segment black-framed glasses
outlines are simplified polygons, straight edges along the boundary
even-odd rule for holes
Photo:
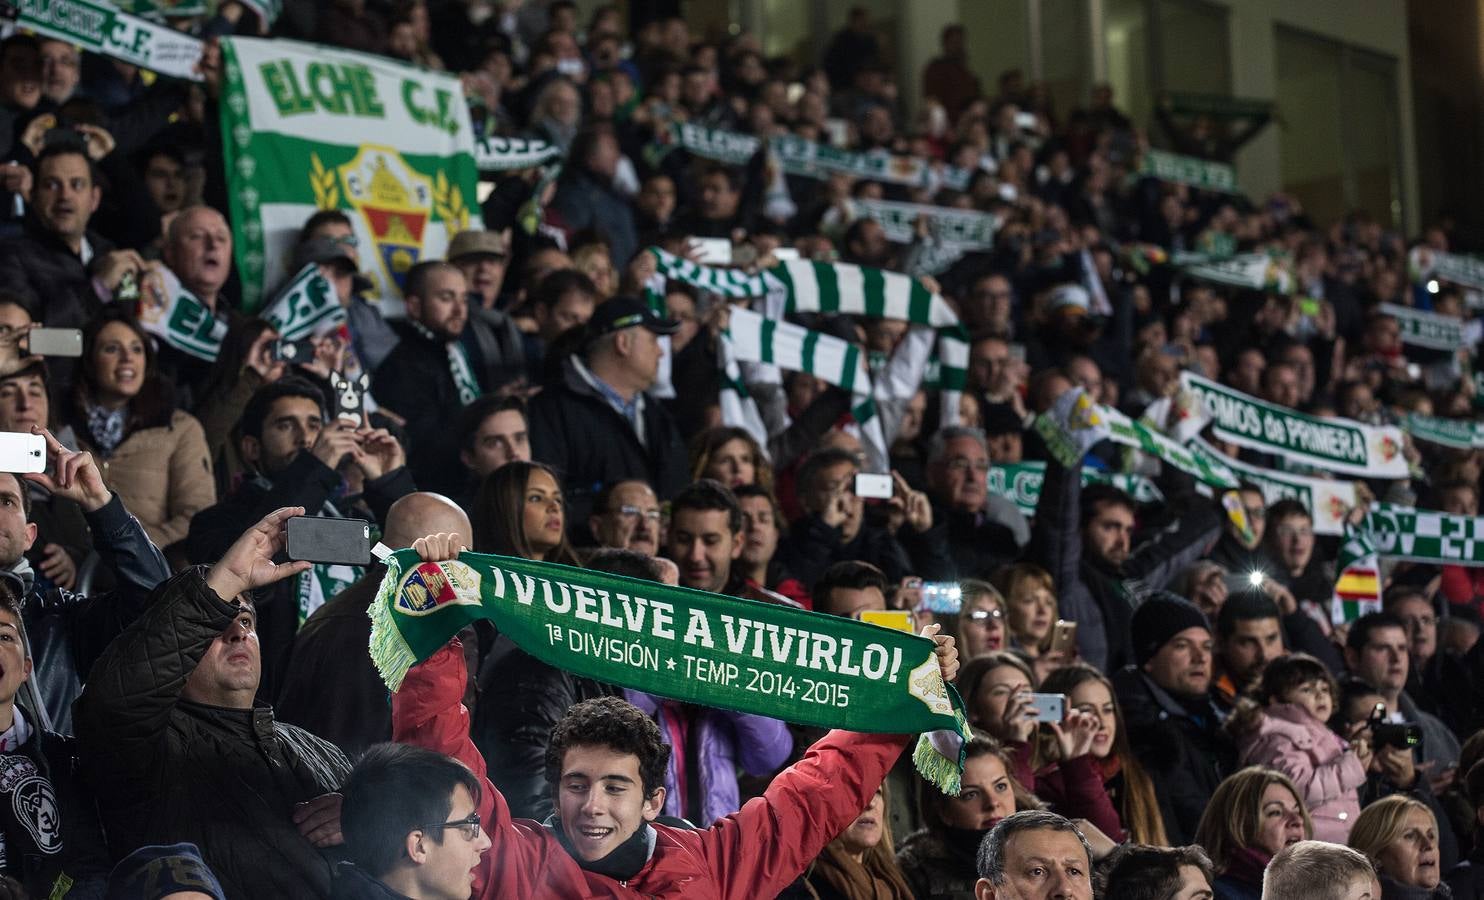
[[[452,828],[460,829],[466,840],[477,840],[481,831],[481,816],[476,812],[462,819],[447,822],[418,826],[418,830],[428,831]]]

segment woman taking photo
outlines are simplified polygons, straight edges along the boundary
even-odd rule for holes
[[[278,332],[264,319],[253,317],[240,320],[228,332],[203,386],[199,390],[195,412],[202,426],[215,473],[218,493],[224,496],[232,490],[236,476],[247,470],[237,445],[236,425],[252,395],[260,388],[281,378],[286,372],[286,363],[274,359],[273,348],[279,337]]]
[[[472,520],[475,551],[575,566],[581,565],[567,543],[563,498],[560,485],[553,471],[544,464],[524,461],[512,461],[491,472],[483,481]]]
[[[1085,818],[1115,842],[1122,841],[1123,830],[1091,751],[1099,728],[1099,718],[1067,706],[1061,721],[1043,721],[1030,697],[1036,689],[1034,675],[1021,657],[1010,651],[995,651],[973,659],[961,669],[957,683],[966,705],[969,722],[997,739],[1012,759],[1012,773],[1022,786],[1048,802],[1053,810],[1069,818]]]
[[[966,760],[958,797],[947,796],[919,778],[919,805],[924,828],[907,837],[896,857],[916,900],[973,900],[978,874],[975,856],[985,834],[1002,819],[1023,808],[1034,808],[1035,799],[1016,782],[1011,774],[1012,762],[996,741],[979,735],[966,744]]]
[[[1086,663],[1076,662],[1053,672],[1041,685],[1042,693],[1066,695],[1068,708],[1097,717],[1098,727],[1092,741],[1091,753],[1106,792],[1119,818],[1124,834],[1136,844],[1166,846],[1168,842],[1153,783],[1132,752],[1121,711],[1110,681],[1099,671]],[[1042,785],[1038,778],[1038,788],[1047,799],[1055,802],[1059,785]]]
[[[1363,853],[1374,862],[1382,889],[1381,900],[1445,900],[1452,895],[1446,885],[1441,884],[1441,863],[1437,821],[1427,805],[1404,795],[1393,795],[1376,801],[1362,810],[1350,833],[1349,846]]]
[[[176,408],[170,386],[158,375],[152,341],[134,318],[118,306],[107,306],[89,324],[83,333],[83,352],[72,389],[69,419],[81,449],[92,453],[104,480],[142,524],[152,541],[164,550],[185,538],[192,516],[216,502],[211,459],[201,425],[194,417]]]
[[[1262,876],[1269,860],[1286,846],[1312,837],[1312,824],[1297,788],[1287,776],[1274,770],[1253,766],[1241,770],[1228,778],[1217,787],[1198,825],[1195,842],[1209,853],[1217,876],[1212,884],[1216,900],[1261,900]]]

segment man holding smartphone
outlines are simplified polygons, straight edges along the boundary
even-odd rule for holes
[[[288,505],[303,506],[310,514],[335,517],[358,516],[384,525],[391,503],[415,490],[400,443],[383,429],[359,428],[343,420],[329,421],[323,394],[313,385],[296,377],[287,377],[259,389],[248,402],[238,426],[240,454],[252,472],[232,494],[194,516],[186,541],[186,555],[192,562],[206,563],[220,555],[236,536],[269,510]],[[276,583],[267,597],[258,600],[258,631],[264,643],[262,689],[264,698],[275,700],[299,624],[328,599],[355,582],[362,574],[356,567],[318,567],[311,578]],[[357,493],[336,499],[346,475],[362,486]]]

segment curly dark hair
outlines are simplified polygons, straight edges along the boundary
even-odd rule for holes
[[[603,746],[621,754],[632,754],[638,757],[640,776],[645,797],[651,797],[662,785],[672,749],[663,740],[657,724],[635,706],[617,697],[600,697],[581,702],[571,707],[553,729],[545,757],[545,776],[549,785],[555,788],[561,776],[562,765],[568,748],[576,746]]]

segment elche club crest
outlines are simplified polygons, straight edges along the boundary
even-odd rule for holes
[[[420,562],[404,576],[399,587],[396,602],[396,610],[407,615],[420,616],[429,614],[451,605],[480,606],[480,576],[475,570],[457,561],[447,561],[442,563]]]
[[[373,239],[384,282],[403,288],[406,272],[419,261],[425,232],[431,216],[434,190],[432,180],[414,171],[396,151],[385,147],[363,146],[352,160],[336,169],[345,188],[346,199],[359,215]]]

